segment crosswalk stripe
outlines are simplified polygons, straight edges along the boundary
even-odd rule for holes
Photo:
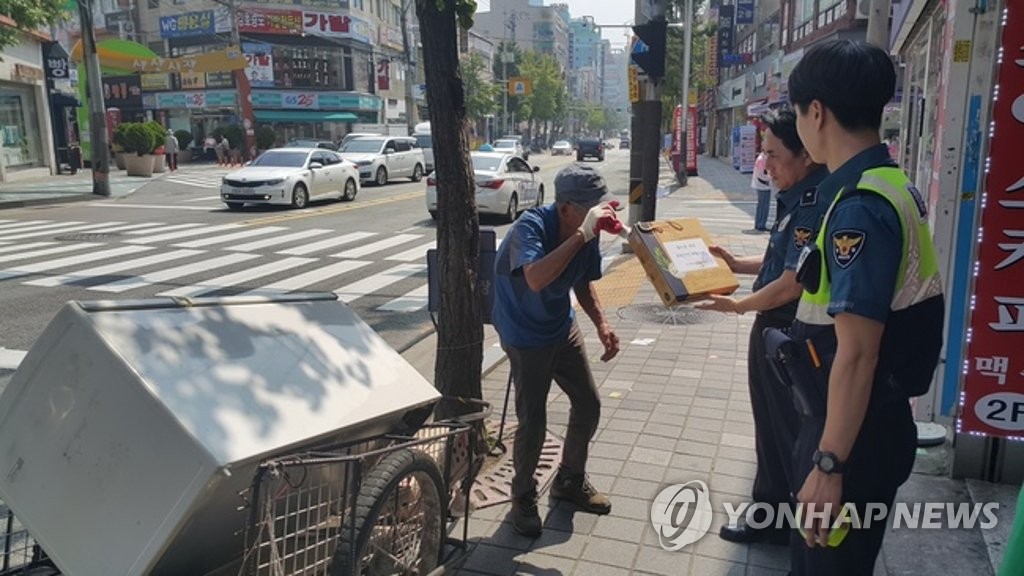
[[[67,227],[50,229],[41,231],[37,230],[29,233],[1,236],[0,240],[21,240],[43,236],[50,236],[70,233],[71,232],[81,232],[110,225],[106,223],[104,224],[93,224],[79,225]]]
[[[416,234],[399,234],[394,236],[369,244],[335,254],[332,256],[341,258],[354,259],[363,257],[377,253],[383,250],[413,241],[422,237],[422,235]]]
[[[126,234],[133,235],[139,235],[163,233],[175,230],[189,229],[204,226],[200,223],[186,223],[182,224],[178,224],[162,226],[161,227],[145,230],[130,231]]]
[[[205,280],[196,284],[158,293],[157,296],[170,296],[187,297],[194,296],[241,284],[245,282],[317,261],[312,258],[290,257],[253,268],[248,268],[244,270],[209,280]]]
[[[240,245],[227,247],[228,250],[243,251],[253,251],[273,246],[277,246],[299,240],[334,232],[333,230],[323,229],[311,229],[296,232]]]
[[[25,260],[45,256],[96,247],[103,245],[98,243],[87,243],[66,244],[53,247],[14,253],[0,256],[0,263],[10,262],[20,260]],[[26,248],[32,244],[22,246],[22,248]],[[47,245],[53,243],[38,243]]]
[[[52,287],[69,284],[91,278],[97,278],[130,269],[158,264],[203,253],[202,251],[185,249],[150,255],[130,260],[122,261],[64,275],[52,276],[26,282],[23,284],[44,287]]]
[[[95,261],[149,250],[153,247],[139,246],[124,246],[104,251],[86,253],[55,260],[51,260],[4,270],[0,270],[0,280],[22,276]]]
[[[287,228],[275,226],[263,227],[243,230],[229,234],[223,235],[176,244],[174,245],[186,248],[196,248],[209,246],[217,244],[223,244],[247,238],[269,234],[280,231],[286,230]]]
[[[13,221],[9,223],[0,225],[0,234],[10,229],[21,228],[50,223],[50,220],[37,220],[33,221]]]
[[[0,255],[8,252],[23,251],[52,245],[55,242],[35,242],[31,243],[15,243],[6,246],[0,247]]]
[[[260,288],[256,291],[289,291],[301,289],[369,265],[370,261],[344,260],[295,276],[277,282]]]
[[[342,287],[334,291],[342,301],[348,303],[402,280],[408,277],[426,270],[426,265],[420,264],[401,264],[385,271]]]
[[[182,201],[190,203],[196,202],[217,201],[217,202],[221,201],[221,196],[217,195],[218,196],[208,196],[197,198],[190,199]]]
[[[370,232],[354,232],[340,236],[292,248],[278,252],[279,254],[288,255],[307,255],[319,251],[355,242],[376,235],[376,233]]]
[[[88,289],[106,292],[119,293],[129,290],[167,281],[193,274],[209,271],[218,268],[243,262],[260,257],[254,254],[229,254],[176,267],[147,273],[102,285],[92,286]]]
[[[142,244],[149,243],[164,242],[184,238],[209,234],[226,230],[236,230],[241,227],[236,224],[219,224],[221,225],[204,226],[160,234],[143,238],[129,240],[129,242]]]
[[[16,228],[9,228],[4,230],[0,230],[0,236],[17,239],[10,235],[24,233],[28,233],[46,230],[51,230],[65,228],[71,226],[86,224],[84,222],[76,221],[65,222],[42,224],[25,224]]]
[[[132,224],[125,225],[113,226],[109,228],[104,228],[93,230],[92,233],[107,233],[135,231],[139,231],[140,229],[157,227],[163,225],[163,223],[155,222],[148,223]]]
[[[428,301],[428,285],[424,284],[402,296],[387,303],[377,308],[378,311],[401,312],[414,312],[426,308]]]
[[[409,262],[420,260],[421,261],[425,259],[427,251],[435,247],[437,243],[433,241],[388,257],[385,260]]]

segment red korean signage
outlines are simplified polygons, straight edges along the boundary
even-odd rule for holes
[[[1024,165],[1020,161],[1020,142],[1024,141],[1024,0],[1008,0],[1007,19],[1003,28],[1002,49],[1005,55],[998,70],[999,98],[994,100],[992,114],[994,134],[990,143],[989,169],[985,182],[986,196],[981,217],[969,341],[963,369],[965,373],[958,431],[1000,437],[1024,438]]]
[[[299,35],[303,34],[303,12],[298,10],[275,10],[253,9],[242,9],[237,14],[239,32],[244,33]]]
[[[674,133],[672,154],[678,157],[681,153],[682,140],[683,122],[682,105],[677,105],[674,110],[673,121]]]
[[[697,108],[695,105],[687,106],[687,143],[685,163],[687,174],[692,176],[697,175],[697,149],[698,145],[697,140]]]
[[[385,60],[377,62],[377,85],[379,90],[383,91],[390,90],[390,61]]]

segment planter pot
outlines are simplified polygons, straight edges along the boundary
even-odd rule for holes
[[[153,166],[152,173],[162,173],[166,172],[166,156],[162,153],[151,155],[153,162]]]
[[[136,154],[126,154],[124,159],[128,176],[151,177],[153,173],[154,163],[154,157],[148,154],[140,156]]]
[[[116,152],[115,155],[115,162],[118,170],[126,170],[125,160],[126,152]]]

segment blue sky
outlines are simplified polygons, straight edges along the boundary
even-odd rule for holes
[[[577,17],[588,15],[593,16],[597,24],[622,24],[628,21],[631,23],[634,15],[634,3],[621,0],[606,0],[602,1],[586,0],[561,0],[569,5],[572,16]],[[621,28],[602,29],[602,36],[611,42],[613,46],[622,47],[627,43],[627,38],[623,35],[629,30]],[[478,10],[482,12],[490,10],[490,0],[478,0]],[[546,0],[544,4],[550,4],[554,2]]]

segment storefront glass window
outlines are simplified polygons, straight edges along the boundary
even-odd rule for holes
[[[41,165],[40,138],[38,127],[38,117],[34,95],[32,89],[8,85],[0,85],[0,143],[2,143],[2,155],[0,159],[7,168],[28,167]]]
[[[280,88],[326,88],[346,90],[352,89],[343,85],[343,54],[341,48],[305,47],[275,47],[273,51],[274,86]]]

